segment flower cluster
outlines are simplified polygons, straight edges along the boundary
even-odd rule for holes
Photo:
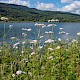
[[[51,43],[55,41],[51,39],[50,39],[49,39],[44,42],[46,43]]]
[[[8,21],[8,18],[6,17],[1,17],[1,20],[4,21]]]

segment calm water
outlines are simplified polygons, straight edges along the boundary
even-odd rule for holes
[[[19,23],[14,22],[16,23],[12,23],[8,22],[10,23],[6,23],[6,33],[9,31],[9,33],[7,35],[6,40],[9,41],[10,41],[10,38],[13,37],[17,37],[17,39],[23,40],[22,33],[26,33],[27,35],[26,39],[31,39],[29,40],[33,39],[37,39],[38,38],[37,35],[38,34],[37,27],[36,27],[34,22],[28,23],[23,22]],[[56,23],[57,26],[54,27],[54,34],[53,35],[55,39],[58,38],[62,38],[64,40],[68,38],[76,38],[76,33],[79,32],[80,32],[80,23]],[[41,32],[40,36],[41,34],[41,36],[45,34],[45,31],[51,31],[52,29],[52,27],[46,27],[44,28],[40,28]],[[3,34],[4,26],[3,28],[4,24],[3,22],[0,22],[0,42],[2,39]],[[58,34],[60,30],[59,28],[63,28],[64,31],[68,33],[69,33],[69,35],[65,35],[65,34],[60,35]],[[31,28],[33,30],[30,31],[22,30],[22,28],[26,28],[27,29]],[[49,38],[49,37],[50,36],[46,34],[44,38],[42,39],[45,40]],[[13,25],[12,29],[10,31],[9,30],[9,25]],[[51,24],[55,24],[53,23],[43,23],[46,25]]]

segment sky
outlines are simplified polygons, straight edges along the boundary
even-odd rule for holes
[[[35,8],[39,10],[43,10],[54,11],[60,11],[69,12],[77,14],[80,14],[80,0],[0,0],[1,3],[5,3],[14,4],[26,6],[30,8]]]

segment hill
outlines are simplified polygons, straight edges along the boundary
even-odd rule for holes
[[[0,17],[3,16],[8,17],[10,21],[32,21],[33,22],[38,21],[43,22],[44,21],[45,22],[49,20],[50,19],[59,19],[61,23],[62,22],[80,22],[80,15],[70,13],[57,11],[44,11],[38,10],[34,8],[29,8],[25,6],[18,5],[12,4],[0,3]]]

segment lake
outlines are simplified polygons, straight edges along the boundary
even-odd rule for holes
[[[54,23],[49,22],[51,23],[46,22],[42,23],[46,25],[46,27],[42,28],[41,26],[40,29],[40,36],[44,36],[43,40],[45,40],[49,38],[51,36],[49,34],[45,34],[45,32],[47,32],[52,31],[52,27],[47,27],[48,24],[56,24],[55,28],[54,26],[54,31],[53,35],[54,39],[61,38],[63,40],[65,40],[71,38],[73,39],[74,37],[76,40],[76,35],[79,31],[80,33],[80,23],[62,23],[60,22],[56,23],[52,22]],[[7,22],[6,25],[6,33],[7,33],[6,37],[6,41],[10,42],[10,38],[12,37],[16,37],[18,40],[23,40],[23,36],[22,35],[23,33],[27,34],[26,39],[29,40],[38,39],[38,28],[39,27],[35,26],[35,22],[23,22],[17,23],[19,22],[10,23],[12,22]],[[2,41],[2,38],[4,30],[4,23],[2,22],[0,22],[0,41]],[[63,31],[70,34],[67,35],[65,33],[61,34],[60,33],[60,29],[61,27]],[[13,26],[11,30],[9,32],[9,25],[12,25]]]

